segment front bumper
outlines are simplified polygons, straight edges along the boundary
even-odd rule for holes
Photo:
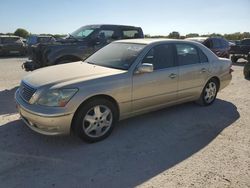
[[[18,111],[22,119],[26,125],[36,132],[46,135],[62,135],[69,134],[71,129],[71,124],[73,117],[74,114],[72,113],[60,112],[62,113],[48,113],[50,112],[45,113],[36,111],[29,106],[35,106],[33,105],[28,104],[20,97],[18,89],[15,94],[15,99],[17,106]]]

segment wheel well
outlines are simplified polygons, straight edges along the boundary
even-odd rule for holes
[[[218,86],[217,90],[221,89],[220,88],[220,81],[218,77],[215,76],[213,77],[209,80],[213,79],[216,80],[217,84],[218,82]]]
[[[71,124],[71,129],[73,128],[74,120],[75,122],[75,117],[78,111],[79,111],[81,107],[87,103],[92,100],[96,100],[97,98],[100,99],[105,99],[111,101],[115,106],[117,110],[118,116],[119,118],[120,114],[120,111],[119,106],[116,100],[112,97],[108,95],[102,94],[98,95],[92,96],[81,103],[78,107],[74,114]]]
[[[71,55],[65,55],[67,56],[63,56],[59,58],[55,61],[56,63],[56,64],[63,60],[69,60],[76,61],[80,61],[81,59],[79,57]]]

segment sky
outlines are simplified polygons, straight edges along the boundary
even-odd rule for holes
[[[173,31],[178,31],[182,35],[190,33],[197,33],[201,34],[218,33],[250,32],[250,0],[160,0],[108,0],[21,0],[0,0],[0,33],[13,32],[18,28],[23,28],[32,33],[37,33],[66,34],[72,32],[82,26],[90,24],[123,24],[143,27],[144,34],[157,35],[167,35]]]

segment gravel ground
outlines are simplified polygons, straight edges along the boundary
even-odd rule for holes
[[[250,187],[250,85],[249,80],[244,80],[242,72],[243,68],[240,64],[234,66],[233,79],[230,85],[218,94],[218,98],[214,104],[208,107],[201,107],[191,103],[184,104],[136,117],[120,122],[116,129],[108,139],[95,144],[86,144],[74,136],[56,137],[51,137],[40,135],[32,131],[21,122],[16,112],[13,96],[22,76],[26,74],[20,67],[25,58],[1,58],[0,63],[0,166],[0,187],[103,187],[202,187],[216,187],[220,188],[229,187],[235,188],[240,187]]]

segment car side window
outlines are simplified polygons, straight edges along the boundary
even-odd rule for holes
[[[136,30],[122,30],[123,36],[123,38],[127,39],[134,38],[139,38],[139,32]]]
[[[205,63],[209,62],[208,59],[208,58],[200,48],[199,52],[200,56],[200,61],[201,63]]]
[[[163,69],[175,66],[174,59],[174,53],[173,46],[170,44],[162,44],[164,45],[159,45],[152,48],[147,54],[144,58],[142,62],[143,63],[148,63],[153,64],[155,70]]]
[[[194,45],[188,44],[176,44],[177,56],[178,62],[180,66],[183,65],[187,65],[200,63],[200,59],[199,54],[197,49]]]
[[[112,38],[113,34],[114,34],[114,30],[100,30],[98,34],[98,36],[105,39],[108,39]]]

